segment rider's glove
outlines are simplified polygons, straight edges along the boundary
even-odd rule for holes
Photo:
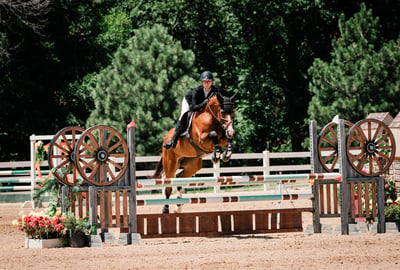
[[[201,104],[202,109],[203,108],[207,105],[208,101],[208,99],[204,100]]]

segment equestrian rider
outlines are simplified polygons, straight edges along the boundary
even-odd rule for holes
[[[205,107],[208,102],[208,98],[213,94],[219,92],[218,88],[213,85],[214,77],[210,71],[204,71],[200,76],[200,78],[202,85],[192,89],[187,93],[183,99],[182,104],[181,114],[176,124],[174,134],[170,142],[164,144],[163,146],[167,149],[175,148],[178,140],[179,135],[181,132],[181,121],[182,117],[186,112],[190,111],[194,112],[199,110]]]

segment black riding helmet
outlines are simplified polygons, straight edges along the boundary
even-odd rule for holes
[[[206,80],[214,80],[214,78],[211,72],[209,71],[203,71],[205,72],[201,73],[200,78],[201,81]]]

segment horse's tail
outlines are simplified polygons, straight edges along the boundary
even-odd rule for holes
[[[162,176],[163,169],[162,160],[162,155],[159,161],[156,166],[155,171],[152,177],[153,178],[161,178]]]

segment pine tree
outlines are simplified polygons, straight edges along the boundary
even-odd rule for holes
[[[400,97],[400,91],[398,91],[400,84],[400,39],[384,42],[380,36],[378,18],[372,17],[372,10],[367,10],[363,3],[359,12],[347,21],[345,21],[343,13],[339,19],[340,37],[332,40],[332,44],[331,63],[325,62],[320,59],[316,59],[309,71],[312,78],[310,84],[310,90],[313,96],[308,108],[310,119],[316,119],[321,126],[327,123],[337,114],[344,119],[355,122],[364,118],[371,112],[390,112],[394,117],[399,110],[398,101]]]
[[[87,126],[102,124],[110,126],[117,130],[124,135],[126,126],[133,119],[136,123],[136,150],[139,155],[157,155],[161,153],[163,137],[169,129],[173,127],[180,111],[180,104],[185,93],[196,83],[192,77],[194,73],[194,55],[191,51],[182,49],[180,42],[176,41],[167,33],[167,29],[159,24],[150,28],[146,27],[136,30],[133,37],[128,41],[127,46],[117,50],[110,66],[98,73],[94,78],[95,82],[87,85],[93,85],[90,90],[95,103],[95,107],[87,121]]]

